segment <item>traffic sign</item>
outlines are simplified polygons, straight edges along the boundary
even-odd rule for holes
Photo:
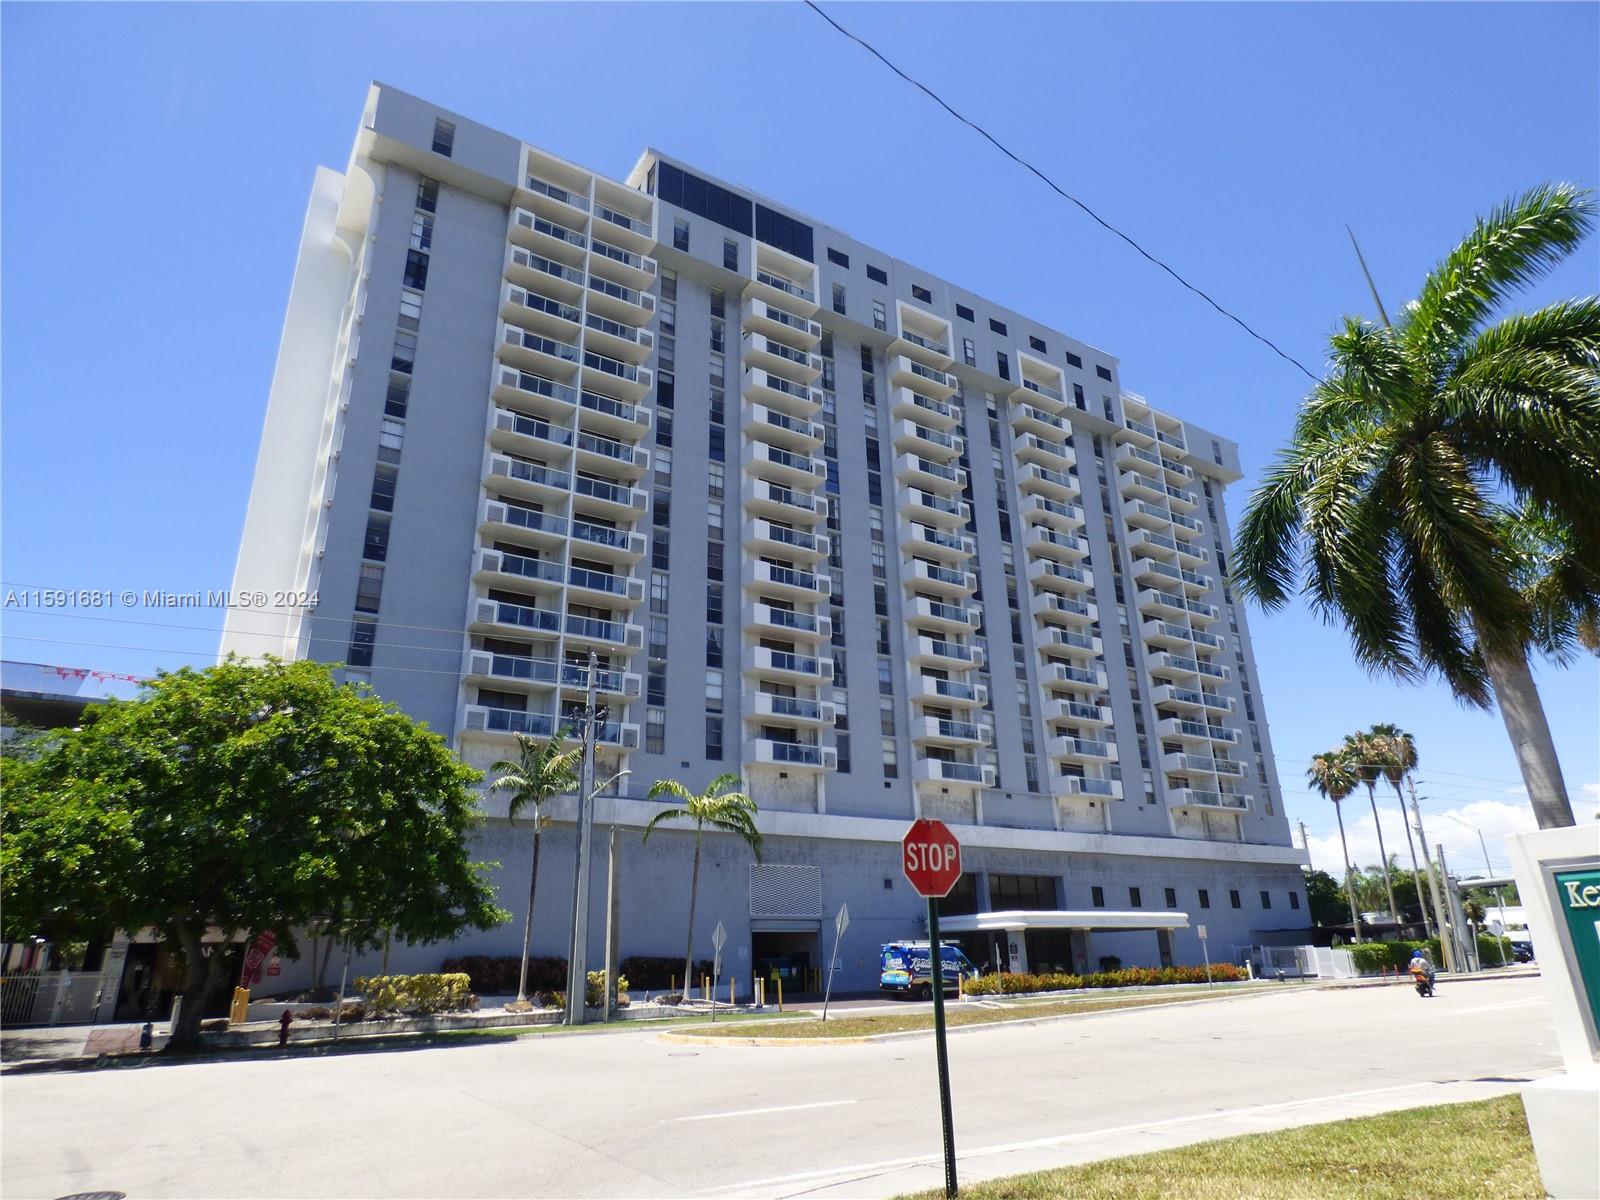
[[[902,839],[903,869],[905,876],[919,895],[930,899],[946,897],[961,875],[960,846],[945,824],[936,820],[921,818],[914,822]]]
[[[722,958],[722,950],[727,938],[724,924],[719,920],[714,930],[712,938],[714,947],[713,984],[720,982],[720,977]]]
[[[1205,924],[1197,924],[1196,928],[1199,939],[1203,941],[1207,940],[1207,930]]]

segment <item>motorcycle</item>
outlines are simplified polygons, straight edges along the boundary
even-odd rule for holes
[[[1432,997],[1434,993],[1434,983],[1432,977],[1425,972],[1416,971],[1412,973],[1414,982],[1418,995],[1425,998]]]

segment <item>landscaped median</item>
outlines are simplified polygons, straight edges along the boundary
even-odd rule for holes
[[[1220,1197],[1293,1197],[1297,1200],[1419,1200],[1423,1197],[1486,1200],[1530,1200],[1544,1197],[1520,1097],[1512,1095],[1484,1101],[1431,1107],[1201,1143],[1176,1149],[962,1185],[965,1200],[1040,1200],[1069,1196],[1077,1200],[1215,1200]],[[901,1200],[942,1200],[942,1192],[929,1192]]]

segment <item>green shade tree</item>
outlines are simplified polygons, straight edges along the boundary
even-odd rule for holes
[[[517,999],[519,1003],[526,1001],[532,920],[535,903],[542,830],[544,824],[543,805],[557,796],[575,792],[578,786],[577,772],[581,756],[581,746],[564,748],[560,738],[543,741],[518,734],[518,757],[514,760],[498,760],[489,769],[496,775],[490,785],[491,791],[509,793],[508,818],[514,822],[524,811],[530,812],[533,838],[529,891],[524,923]]]
[[[759,863],[762,846],[762,836],[755,825],[756,804],[747,794],[733,790],[739,783],[738,775],[726,773],[713,779],[704,791],[697,794],[675,780],[659,780],[651,788],[647,796],[652,800],[671,798],[680,802],[680,806],[661,810],[651,818],[643,832],[642,843],[646,843],[657,826],[668,821],[687,820],[693,822],[695,829],[687,941],[683,982],[683,995],[689,995],[693,962],[693,934],[703,830],[707,825],[736,835],[749,846]]]
[[[481,820],[472,786],[481,776],[460,762],[440,737],[359,687],[338,685],[328,664],[268,660],[257,666],[232,657],[218,666],[159,675],[134,700],[91,706],[80,729],[60,733],[37,757],[3,763],[5,822],[0,848],[6,938],[42,934],[58,941],[152,929],[183,961],[182,1009],[168,1048],[192,1048],[207,1003],[223,984],[228,957],[240,940],[270,929],[288,954],[297,955],[296,930],[316,925],[356,950],[380,946],[390,933],[421,944],[446,939],[467,928],[488,929],[508,918],[493,902],[484,864],[470,862],[465,834]]]
[[[1498,703],[1540,827],[1573,825],[1571,805],[1530,667],[1529,649],[1542,649],[1540,629],[1557,628],[1530,599],[1516,527],[1544,521],[1563,551],[1543,558],[1544,614],[1571,614],[1574,626],[1594,624],[1600,525],[1600,298],[1559,301],[1529,313],[1490,320],[1516,290],[1539,278],[1572,253],[1594,226],[1593,194],[1562,183],[1537,187],[1496,209],[1431,271],[1397,324],[1349,318],[1332,338],[1330,368],[1302,405],[1290,443],[1253,494],[1236,541],[1233,578],[1241,592],[1271,610],[1284,604],[1298,584],[1317,613],[1349,631],[1357,658],[1367,669],[1412,681],[1438,674],[1466,704]]]
[[[1360,919],[1355,896],[1354,873],[1351,866],[1340,804],[1359,784],[1359,773],[1344,749],[1313,755],[1307,774],[1308,783],[1324,797],[1333,803],[1338,821],[1345,872],[1345,887],[1355,939],[1361,942]]]
[[[1332,926],[1342,924],[1346,920],[1345,899],[1336,880],[1325,871],[1307,868],[1303,871],[1306,883],[1308,907],[1314,924],[1320,926]]]

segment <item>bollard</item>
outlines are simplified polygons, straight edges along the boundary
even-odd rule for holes
[[[670,983],[669,984],[669,993],[676,991],[676,983],[675,974],[669,976]]]
[[[781,976],[777,981],[777,1007],[780,1014],[783,1010],[783,986]]]
[[[735,979],[730,976],[729,985],[729,1003],[731,1008],[735,1003]]]

